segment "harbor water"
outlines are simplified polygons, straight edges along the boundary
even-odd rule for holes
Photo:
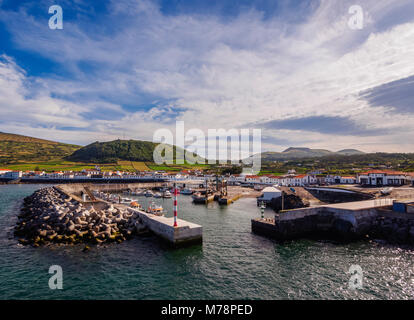
[[[220,206],[215,202],[206,205],[193,205],[190,196],[179,195],[179,217],[203,226],[203,244],[174,250],[167,246],[155,236],[138,237],[120,244],[111,244],[104,246],[91,246],[91,251],[83,252],[83,245],[65,246],[54,245],[37,248],[19,245],[13,235],[13,229],[23,198],[43,186],[37,185],[0,185],[0,299],[265,299],[414,299],[414,249],[402,248],[372,241],[359,242],[345,245],[319,241],[301,240],[281,244],[274,241],[251,233],[251,219],[261,215],[254,199],[241,199],[229,206]],[[48,283],[51,276],[48,272],[50,265],[60,265],[63,271],[63,290],[50,290]],[[362,288],[355,290],[349,288],[349,268],[353,265],[360,265],[363,271]],[[172,199],[157,199],[133,196],[145,207],[151,201],[161,204],[172,216]],[[273,215],[270,210],[265,215]]]

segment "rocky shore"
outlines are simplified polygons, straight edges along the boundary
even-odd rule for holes
[[[85,243],[93,243],[98,244],[110,242],[121,242],[133,236],[139,230],[144,229],[137,214],[130,212],[125,208],[114,208],[111,204],[106,208],[101,210],[97,210],[90,205],[87,207],[53,187],[46,187],[35,192],[30,196],[25,198],[23,204],[14,233],[19,239],[20,243],[25,245],[29,244],[36,247],[44,244],[53,243],[64,243],[68,244]]]
[[[390,243],[401,244],[405,244],[414,245],[414,220],[410,219],[410,220],[399,218],[395,218],[379,216],[373,222],[370,229],[369,236],[375,239],[381,239],[385,240]]]

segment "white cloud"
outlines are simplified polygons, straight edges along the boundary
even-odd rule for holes
[[[365,151],[392,150],[400,149],[402,137],[413,133],[412,125],[413,117],[391,113],[389,108],[373,108],[359,97],[361,91],[413,75],[414,23],[404,20],[402,25],[394,13],[414,8],[412,1],[368,0],[361,4],[365,12],[365,28],[359,32],[348,28],[348,8],[354,1],[339,1],[323,0],[302,24],[294,25],[279,18],[264,20],[259,12],[249,11],[227,21],[214,16],[162,15],[157,6],[147,1],[113,1],[108,15],[102,18],[110,27],[99,30],[95,21],[65,21],[64,32],[51,31],[43,26],[44,21],[37,20],[25,13],[0,14],[0,19],[6,22],[19,48],[36,52],[61,64],[74,75],[70,78],[42,78],[35,81],[41,88],[42,94],[29,99],[25,81],[33,81],[9,59],[1,69],[4,88],[0,97],[0,113],[29,128],[38,125],[60,127],[64,126],[90,128],[88,134],[83,131],[68,131],[66,138],[84,142],[125,136],[133,138],[151,139],[153,132],[161,126],[174,127],[169,122],[161,123],[160,113],[166,112],[163,104],[148,111],[126,112],[119,105],[138,105],[159,99],[174,100],[173,107],[181,110],[178,115],[188,128],[197,127],[203,129],[241,127],[270,120],[314,116],[344,116],[372,128],[383,128],[396,133],[374,137],[357,137],[286,130],[268,131],[267,135],[282,136],[292,144],[301,145],[304,140],[308,146],[336,149],[361,146]],[[101,107],[118,115],[113,119],[85,119],[84,112],[99,112]],[[84,71],[83,64],[92,64],[92,70]],[[30,114],[20,113],[24,108],[34,111]],[[403,147],[413,148],[414,144],[408,141]],[[63,136],[62,130],[55,129],[54,134]],[[61,99],[51,98],[51,94],[58,95]],[[13,108],[5,108],[12,100]],[[275,148],[270,143],[264,148]]]

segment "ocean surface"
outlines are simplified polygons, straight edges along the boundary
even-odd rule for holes
[[[203,225],[204,244],[176,250],[170,249],[154,236],[138,237],[120,244],[111,244],[104,247],[94,247],[88,252],[82,252],[83,246],[51,246],[36,248],[20,246],[13,236],[13,228],[23,198],[43,186],[37,185],[0,185],[0,299],[260,299],[264,300],[275,299],[414,299],[414,250],[375,242],[361,242],[344,245],[327,242],[303,240],[280,244],[274,241],[251,233],[251,219],[260,215],[254,199],[241,199],[227,207],[220,207],[216,202],[205,206],[192,204],[190,196],[179,196],[179,217]],[[63,290],[50,290],[48,284],[50,276],[48,272],[50,265],[61,265],[63,272]],[[360,265],[363,271],[362,288],[357,290],[349,289],[348,283],[351,276],[348,272],[351,265]],[[163,205],[172,214],[172,199],[152,199]],[[148,199],[138,198],[145,205]],[[273,215],[270,210],[265,215]]]

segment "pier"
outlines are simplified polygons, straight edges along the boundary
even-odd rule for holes
[[[202,243],[202,226],[181,219],[177,219],[177,227],[174,227],[174,218],[172,217],[157,216],[152,214],[149,214],[138,209],[128,208],[129,211],[138,213],[140,217],[143,224],[150,230],[155,234],[168,242],[174,246],[180,246],[189,244],[193,244]]]
[[[192,244],[202,243],[202,226],[181,219],[177,219],[177,226],[174,228],[174,217],[169,218],[164,216],[157,216],[153,214],[150,214],[138,209],[132,208],[122,204],[112,204],[116,207],[122,207],[132,213],[136,213],[139,215],[141,223],[149,230],[173,246],[182,246]],[[109,206],[111,203],[95,197],[92,194],[91,190],[107,192],[110,190],[112,192],[118,192],[132,188],[143,187],[154,187],[154,183],[150,183],[142,184],[132,184],[112,185],[108,186],[100,184],[96,185],[86,184],[79,184],[75,185],[71,184],[60,185],[55,188],[80,202],[93,205],[95,207]],[[82,192],[89,195],[90,200],[85,201],[81,197]]]

